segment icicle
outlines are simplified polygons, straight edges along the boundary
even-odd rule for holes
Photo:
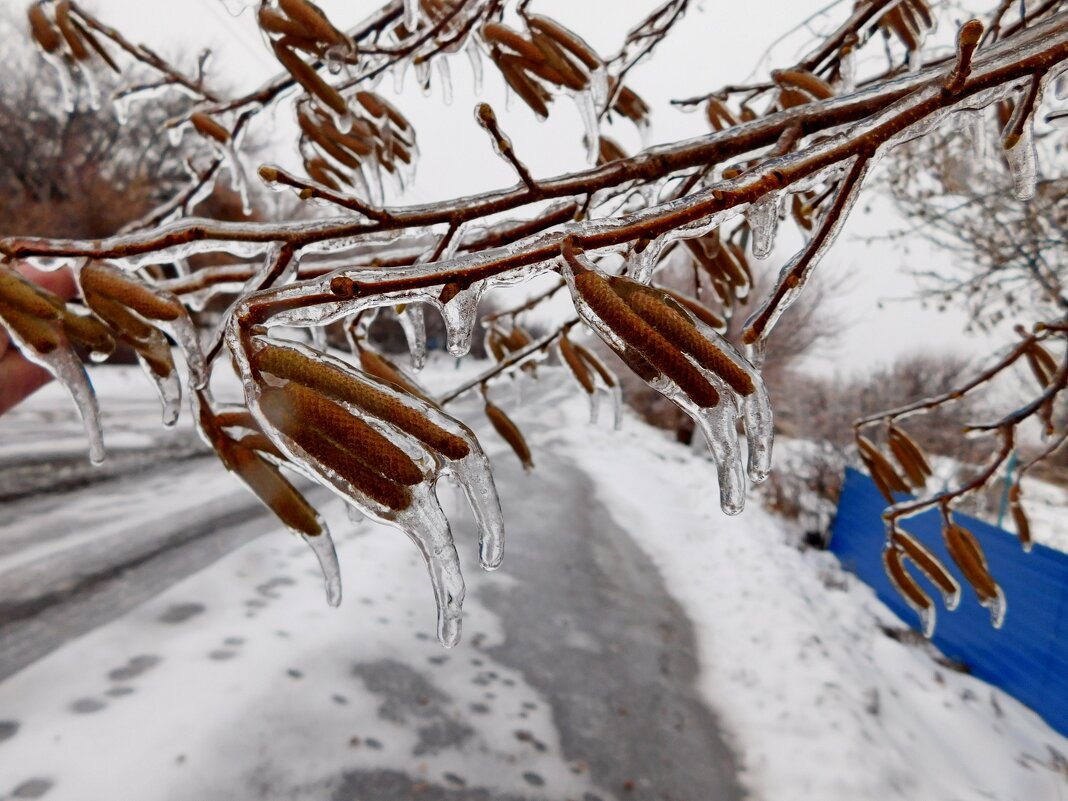
[[[69,68],[63,57],[40,50],[42,57],[56,70],[60,91],[61,109],[68,114],[73,113],[76,108],[75,98],[76,94],[72,76]]]
[[[479,557],[481,567],[488,571],[496,570],[503,562],[505,535],[503,517],[489,462],[473,434],[469,430],[471,450],[467,456],[446,468],[446,472],[457,478],[473,512],[479,532]]]
[[[429,97],[431,90],[431,66],[428,60],[419,61],[414,64],[414,74],[424,96]]]
[[[988,153],[986,129],[981,111],[962,112],[963,119],[961,126],[962,133],[968,143],[969,149],[977,164],[984,161]]]
[[[394,93],[399,95],[403,93],[405,80],[408,64],[408,59],[400,59],[392,69],[393,85]]]
[[[1057,100],[1063,100],[1068,98],[1068,72],[1063,72],[1055,78],[1054,89],[1054,95]]]
[[[613,430],[618,431],[622,428],[623,406],[623,401],[622,388],[618,385],[606,388],[611,400],[613,416]]]
[[[327,527],[322,523],[320,535],[315,536],[301,535],[302,539],[309,545],[318,560],[323,576],[327,602],[332,607],[338,607],[342,599],[342,586],[340,568],[333,539]]]
[[[599,120],[592,92],[588,90],[573,93],[573,98],[577,106],[584,128],[584,139],[587,149],[587,163],[592,166],[596,164],[599,154],[600,135],[599,130]]]
[[[837,88],[837,94],[843,95],[852,93],[856,87],[856,61],[855,50],[852,46],[841,50],[839,57],[839,66],[838,70],[839,78],[839,84]]]
[[[774,425],[772,407],[763,382],[757,382],[755,391],[742,399],[742,408],[745,425],[748,452],[747,467],[748,477],[754,483],[762,483],[771,472],[772,453],[774,434]]]
[[[485,286],[485,281],[479,281],[465,289],[461,289],[445,304],[438,304],[447,331],[447,349],[450,354],[458,358],[466,355],[469,351],[476,321],[477,307]]]
[[[930,639],[933,635],[936,627],[937,617],[935,606],[933,604],[927,608],[912,606],[919,616],[921,632],[925,638]]]
[[[124,126],[128,123],[129,113],[130,95],[120,93],[113,96],[111,100],[112,109],[117,122],[120,126]]]
[[[781,198],[781,192],[770,192],[749,206],[745,213],[746,220],[752,232],[752,251],[754,256],[759,259],[764,259],[768,257],[773,249],[779,218]]]
[[[231,187],[239,194],[242,205],[242,212],[246,217],[252,214],[252,208],[248,180],[244,169],[233,143],[229,143],[220,147],[231,176]]]
[[[1028,119],[1024,125],[1019,137],[1012,147],[1005,149],[1005,156],[1014,185],[1014,194],[1017,199],[1023,201],[1030,200],[1035,194],[1037,182],[1037,154],[1034,141],[1032,120]]]
[[[599,408],[599,395],[596,391],[591,393],[586,393],[589,407],[589,421],[590,425],[594,425],[598,422]]]
[[[308,329],[313,343],[317,350],[326,352],[328,346],[328,341],[326,329],[324,326],[315,326]]]
[[[348,520],[353,524],[359,524],[365,521],[366,519],[365,515],[358,509],[354,506],[350,504],[346,504],[345,507]]]
[[[603,64],[594,69],[590,74],[590,90],[592,94],[592,98],[595,108],[603,108],[608,101],[609,97],[609,80],[607,70]]]
[[[404,25],[407,30],[411,32],[415,32],[419,25],[419,0],[404,0]]]
[[[447,106],[451,105],[453,96],[453,90],[451,76],[447,58],[442,56],[436,59],[441,87],[443,103]]]
[[[466,45],[464,49],[469,59],[472,75],[473,85],[473,92],[477,98],[481,96],[483,88],[483,68],[481,52],[475,39],[471,38]]]
[[[1003,625],[1007,608],[1007,604],[1005,596],[1000,586],[997,586],[995,597],[983,602],[983,606],[987,608],[991,616],[991,625],[996,629],[1000,629]]]
[[[698,409],[694,419],[703,434],[716,462],[720,495],[720,505],[723,512],[729,515],[736,515],[743,511],[745,502],[745,476],[742,469],[736,432],[737,410],[733,402],[725,396],[716,407]]]
[[[163,376],[158,375],[141,355],[137,353],[137,358],[145,374],[155,387],[162,406],[162,424],[167,427],[173,427],[176,423],[180,414],[182,393],[180,378],[176,369],[172,369],[167,375]]]
[[[67,342],[48,353],[40,353],[32,345],[21,338],[13,329],[9,328],[8,332],[12,340],[26,359],[45,369],[67,390],[77,409],[89,441],[90,459],[93,464],[101,464],[106,458],[97,397],[83,365]]]
[[[427,341],[424,309],[421,304],[407,304],[402,311],[397,314],[397,319],[403,330],[407,341],[412,369],[418,372],[425,366],[427,354]]]
[[[94,73],[88,66],[80,65],[78,69],[83,84],[84,84],[86,91],[87,104],[91,110],[96,111],[101,108],[100,90]]]

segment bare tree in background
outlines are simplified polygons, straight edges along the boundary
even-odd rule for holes
[[[639,18],[612,55],[597,53],[578,33],[538,13],[532,0],[393,0],[344,30],[308,0],[248,3],[280,70],[247,95],[233,96],[199,73],[190,75],[68,0],[39,0],[28,9],[32,38],[75,92],[89,92],[89,65],[137,62],[154,72],[156,86],[141,98],[149,104],[170,89],[193,99],[192,107],[163,127],[202,139],[214,156],[137,225],[105,239],[0,238],[3,258],[76,269],[88,315],[0,268],[0,319],[21,351],[63,380],[86,420],[94,460],[104,458],[95,397],[72,342],[105,356],[118,340],[136,349],[172,420],[178,414],[181,386],[165,331],[188,363],[191,413],[224,464],[318,554],[332,604],[341,600],[337,560],[323,521],[281,470],[296,470],[331,488],[360,512],[402,528],[421,547],[438,601],[440,640],[457,642],[464,589],[451,531],[434,491],[440,476],[451,473],[465,490],[479,526],[481,565],[495,569],[503,557],[503,521],[488,463],[470,429],[443,409],[454,399],[518,370],[556,348],[585,393],[618,392],[620,380],[570,334],[586,326],[643,382],[681,408],[703,432],[717,464],[721,507],[731,515],[743,510],[747,481],[761,482],[771,470],[772,409],[763,371],[774,329],[804,293],[851,211],[874,163],[895,158],[898,146],[961,120],[993,126],[985,110],[1007,99],[1014,108],[997,133],[1019,199],[1039,192],[1033,119],[1056,100],[1044,91],[1068,66],[1068,12],[1058,0],[1022,5],[1001,1],[959,28],[951,50],[927,48],[926,39],[945,7],[922,0],[863,0],[840,10],[839,22],[796,61],[744,85],[719,87],[676,104],[703,108],[713,133],[627,155],[611,135],[617,126],[648,126],[652,110],[626,83],[686,17],[690,0],[667,0]],[[933,601],[904,565],[913,564],[944,589],[957,580],[902,527],[910,515],[939,508],[953,561],[997,621],[1004,603],[978,546],[953,518],[953,507],[1002,469],[1025,422],[1041,420],[1051,436],[1047,456],[1068,436],[1055,413],[1068,379],[1068,317],[1059,308],[1024,331],[1017,346],[953,388],[858,420],[856,443],[888,501],[886,567],[909,602],[931,620]],[[374,81],[409,71],[430,93],[449,93],[449,60],[460,51],[503,81],[534,115],[545,118],[564,98],[578,103],[590,167],[554,177],[533,174],[487,102],[475,108],[488,145],[517,175],[510,187],[423,205],[387,205],[382,185],[408,179],[417,162],[417,131]],[[425,354],[425,308],[434,307],[444,320],[450,353],[468,353],[481,298],[501,287],[556,273],[575,313],[539,339],[501,325],[499,362],[480,377],[435,399],[370,346],[365,325],[378,307],[400,309],[416,366]],[[1023,406],[971,426],[988,440],[988,462],[967,482],[912,500],[901,496],[931,475],[922,445],[905,430],[917,418],[985,391],[993,379],[1029,359],[1042,381]],[[230,222],[193,213],[222,173],[247,198],[253,165],[260,182],[318,204],[315,216],[282,208],[267,222]],[[281,106],[297,120],[300,173],[250,161],[243,143],[267,109]],[[668,292],[656,282],[665,251],[675,243],[690,250],[714,288],[707,298]],[[759,298],[752,263],[771,255],[783,219],[801,231],[802,244]],[[217,403],[210,391],[211,372],[220,362],[236,368],[246,395],[240,407]],[[230,302],[223,324],[201,335],[188,312],[218,295]],[[516,425],[487,399],[486,416],[527,465],[531,454]],[[323,327],[342,320],[353,352],[348,361],[327,352]],[[753,292],[753,310],[736,335],[725,326],[735,300]],[[173,279],[144,269],[153,264],[186,262],[194,255],[203,259]],[[309,329],[317,339],[315,348],[270,335],[284,328]],[[1023,521],[1017,485],[1012,510]]]

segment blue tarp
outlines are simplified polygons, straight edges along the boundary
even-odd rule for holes
[[[999,631],[991,628],[989,612],[979,604],[973,590],[960,577],[946,551],[941,536],[941,519],[936,509],[908,520],[904,528],[928,547],[962,580],[962,601],[955,612],[946,611],[933,587],[928,589],[938,605],[938,624],[932,641],[950,658],[967,666],[975,676],[1003,689],[1040,714],[1055,729],[1068,736],[1068,555],[1036,544],[1031,554],[1025,554],[1014,534],[965,515],[954,515],[957,521],[976,535],[986,554],[991,572],[1002,588],[1008,600],[1004,625]],[[846,567],[875,590],[879,598],[909,624],[918,627],[917,616],[892,587],[880,560],[885,531],[881,515],[887,504],[870,477],[848,468],[829,547]]]

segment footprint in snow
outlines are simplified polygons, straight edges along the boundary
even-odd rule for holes
[[[77,714],[92,714],[101,711],[107,707],[106,703],[97,699],[91,698],[82,698],[73,702],[70,707],[71,711]]]
[[[17,799],[35,799],[42,798],[53,786],[53,782],[47,779],[39,778],[34,778],[20,784],[12,793],[12,798]]]
[[[17,721],[3,720],[0,723],[0,743],[1,743],[15,736],[21,726]]]
[[[108,677],[111,681],[118,682],[125,682],[137,678],[150,670],[156,666],[162,661],[161,657],[154,655],[140,655],[131,658],[126,665],[113,669],[108,673]]]
[[[207,607],[198,603],[184,603],[172,605],[159,617],[159,621],[168,624],[179,624],[184,622],[203,613]]]

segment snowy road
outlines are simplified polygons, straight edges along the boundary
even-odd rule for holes
[[[209,565],[223,555],[274,526],[262,507],[225,476],[213,458],[199,458],[175,462],[103,481],[65,493],[38,494],[0,504],[0,680],[75,637],[126,612],[177,581]]]
[[[698,695],[695,632],[653,565],[597,501],[591,479],[576,463],[541,450],[536,471],[527,475],[492,434],[482,434],[493,460],[510,533],[505,568],[491,575],[475,567],[473,521],[457,492],[441,488],[465,561],[469,589],[463,643],[451,652],[436,645],[430,589],[412,546],[394,531],[367,522],[350,525],[336,500],[324,506],[338,539],[347,598],[339,611],[325,608],[311,553],[278,530],[210,459],[191,459],[80,490],[5,503],[0,509],[0,677],[0,798],[69,799],[329,798],[335,801],[418,798],[445,801],[551,799],[732,799],[741,797],[734,762],[713,716]]]

